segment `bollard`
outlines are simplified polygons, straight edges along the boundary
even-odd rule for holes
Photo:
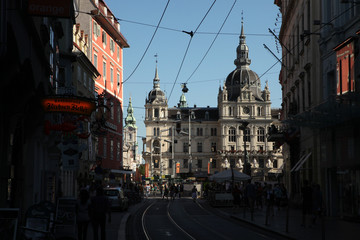
[[[266,214],[265,221],[265,225],[268,225],[268,218],[270,209],[268,204],[266,207]]]
[[[287,234],[289,231],[289,204],[287,205],[286,214],[286,230],[285,228]]]
[[[244,205],[243,218],[246,218],[246,202]]]
[[[325,213],[321,213],[320,217],[321,217],[322,232],[322,240],[325,240],[325,221],[324,217]]]

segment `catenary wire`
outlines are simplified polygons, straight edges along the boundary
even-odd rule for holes
[[[123,84],[129,80],[130,78],[135,72],[141,63],[147,52],[155,36],[159,26],[164,16],[168,6],[170,2],[170,0],[168,0],[168,1],[163,12],[161,17],[159,21],[157,26],[158,26],[154,32],[152,37],[146,49],[138,63],[134,69],[131,73],[127,78],[124,82],[123,80]]]
[[[195,31],[193,33],[191,30],[191,33],[189,41],[185,52],[180,66],[176,77],[173,85],[168,98],[168,102],[170,100],[174,87],[178,79],[180,73],[188,51],[193,37],[194,35],[197,31],[214,5],[216,1],[217,0],[214,0],[214,1],[202,19],[198,25]]]
[[[235,5],[237,0],[235,0],[228,13],[222,24],[213,40],[205,54],[195,69],[186,81],[187,84],[188,82],[195,73],[202,63],[206,57],[216,40],[218,36],[226,22]]]
[[[327,23],[328,24],[334,21],[341,16],[353,8],[356,5],[353,5],[336,16]],[[263,76],[269,71],[276,65],[281,61],[277,61],[270,67],[259,77],[256,80],[260,79]],[[303,40],[299,40],[296,45],[293,46],[290,50],[290,52],[294,50]],[[313,33],[317,33],[318,32],[323,28],[326,26],[324,25],[315,30],[314,31]],[[289,52],[286,52],[284,55],[280,60],[282,61],[286,56],[287,58],[287,54],[289,54]],[[283,36],[285,36],[284,34]]]

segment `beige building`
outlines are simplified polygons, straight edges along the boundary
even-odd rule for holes
[[[291,1],[287,0],[285,1],[274,1],[280,8],[282,16],[282,24],[279,37],[282,48],[282,67],[279,78],[280,83],[282,87],[282,118],[284,138],[283,152],[285,163],[285,174],[287,186],[289,191],[295,199],[300,199],[300,194],[303,180],[307,179],[312,182],[319,182],[320,178],[319,157],[320,151],[317,137],[318,131],[308,126],[314,124],[310,121],[307,121],[308,115],[312,113],[314,107],[321,102],[322,86],[320,79],[320,54],[318,42],[319,40],[319,33],[315,31],[316,27],[314,21],[320,20],[320,0],[310,0]]]
[[[276,148],[273,142],[267,140],[268,131],[273,122],[278,120],[272,114],[270,96],[270,91],[267,84],[262,91],[259,76],[250,69],[249,49],[246,43],[243,25],[239,44],[236,50],[237,57],[234,62],[236,68],[227,77],[223,87],[219,88],[218,101],[218,107],[188,107],[185,95],[187,88],[183,85],[183,92],[177,107],[168,108],[166,96],[160,87],[160,81],[157,68],[156,69],[153,88],[149,93],[145,106],[146,146],[143,157],[148,165],[148,178],[180,177],[184,179],[188,177],[203,177],[231,168],[237,171],[245,172],[252,175],[253,179],[259,181],[276,181],[278,176],[282,174],[283,161],[281,148]]]
[[[123,139],[124,143],[123,150],[123,168],[131,170],[135,172],[137,167],[141,164],[140,159],[141,156],[138,153],[137,131],[136,120],[134,116],[134,110],[132,106],[132,102],[130,97],[129,102],[129,104],[127,110],[127,115],[125,119],[125,124],[123,132]]]
[[[78,23],[73,26],[73,49],[72,51],[76,59],[73,64],[73,69],[72,84],[76,92],[76,95],[87,99],[95,101],[95,82],[100,74],[88,58],[87,51],[89,44],[89,38],[80,27],[82,26]],[[84,119],[82,122],[82,128],[84,133],[85,133],[83,138],[79,138],[78,142],[79,147],[82,151],[79,161],[79,166],[77,176],[73,176],[77,179],[79,185],[89,185],[93,178],[91,175],[91,169],[96,165],[96,155],[97,137],[91,132],[90,123],[94,121],[94,114],[88,119]],[[71,172],[67,173],[62,175],[70,175]]]

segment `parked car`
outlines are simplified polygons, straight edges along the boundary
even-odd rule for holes
[[[111,203],[111,208],[114,209],[118,209],[122,211],[126,211],[127,210],[129,205],[129,201],[127,197],[124,194],[123,190],[120,188],[105,188],[104,191],[105,197],[106,195],[109,199]]]

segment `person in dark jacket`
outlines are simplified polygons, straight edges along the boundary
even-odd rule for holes
[[[108,214],[108,218],[109,224],[111,221],[111,217],[110,204],[109,200],[104,194],[104,190],[100,185],[96,190],[96,196],[95,196],[91,198],[91,203],[90,207],[91,211],[91,220],[93,228],[94,240],[98,240],[99,238],[99,228],[100,226],[101,236],[101,240],[105,240],[106,238],[106,233],[105,229],[106,221],[106,214]]]
[[[79,199],[76,204],[76,217],[78,232],[78,240],[86,240],[87,238],[87,233],[88,225],[90,221],[89,210],[90,212],[90,205],[89,192],[85,189],[81,189]]]
[[[302,189],[302,197],[303,201],[302,210],[302,222],[301,226],[306,226],[306,217],[312,213],[312,189],[310,185],[309,184],[308,180],[304,180],[304,185]]]

